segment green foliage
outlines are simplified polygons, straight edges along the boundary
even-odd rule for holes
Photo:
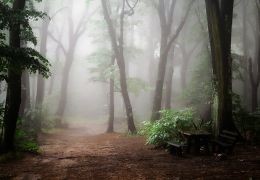
[[[250,113],[245,110],[241,105],[241,103],[240,96],[236,94],[233,93],[232,99],[233,103],[233,107],[232,105],[233,111],[233,118],[239,130],[246,140],[252,142],[256,143],[260,141],[260,110],[258,109],[257,111]]]
[[[35,35],[34,37],[32,29],[30,25],[31,24],[29,24],[31,20],[38,20],[46,17],[46,14],[44,13],[33,10],[24,10],[18,11],[14,10],[7,5],[2,3],[0,3],[0,29],[3,30],[11,28],[10,29],[18,25],[20,25],[22,29],[21,39],[25,41],[29,41],[36,45],[37,41]]]
[[[127,79],[128,88],[129,92],[130,92],[137,96],[143,89],[145,91],[148,90],[148,86],[146,82],[139,78],[131,78],[131,77]]]
[[[17,129],[16,132],[15,140],[16,142],[17,149],[20,151],[35,153],[39,153],[39,147],[37,143],[36,142],[36,141],[28,132],[21,129]]]
[[[40,18],[44,18],[47,14],[33,10],[27,10],[27,9],[19,11],[15,11],[9,7],[9,0],[4,2],[0,2],[0,80],[7,80],[7,69],[11,68],[14,70],[19,72],[27,69],[34,74],[37,71],[44,76],[47,77],[50,75],[49,68],[50,65],[47,59],[46,59],[38,52],[31,48],[17,48],[11,47],[7,42],[8,31],[14,28],[18,25],[21,27],[21,32],[20,37],[23,42],[32,42],[35,46],[37,42],[36,38],[33,34],[32,28],[29,24],[31,20],[37,20]]]
[[[11,48],[7,46],[0,46],[0,54],[2,58],[1,65],[2,65],[0,68],[1,72],[7,72],[8,64],[11,63],[13,68],[18,71],[27,69],[32,73],[36,73],[36,71],[37,71],[45,77],[49,77],[50,75],[49,68],[50,64],[47,59],[43,57],[40,53],[31,48]],[[7,78],[7,73],[3,74],[1,74],[2,76],[2,80]],[[19,61],[16,60],[19,59]]]
[[[232,78],[235,80],[240,80],[242,81],[246,80],[244,79],[244,75],[247,70],[247,66],[243,56],[233,53],[232,54]]]
[[[91,80],[105,83],[109,83],[110,78],[114,78],[115,93],[116,92],[121,92],[119,70],[117,64],[111,65],[112,52],[106,48],[102,48],[88,56],[88,60],[91,65],[90,69],[89,67],[90,72],[94,75],[91,78]],[[147,90],[148,88],[147,84],[142,79],[138,78],[128,77],[127,82],[129,92],[135,94],[133,95],[137,95],[143,90]]]
[[[105,49],[100,49],[100,50],[91,54],[88,58],[88,60],[91,65],[91,66],[89,69],[90,71],[93,75],[91,79],[91,80],[95,81],[104,82],[108,82],[111,77],[114,77],[115,79],[116,75],[114,74],[118,74],[118,69],[116,65],[117,64],[111,65],[110,66],[112,55],[112,54],[110,50],[103,48]]]
[[[163,110],[159,113],[161,113],[161,118],[158,120],[154,122],[147,121],[145,122],[143,128],[139,132],[147,137],[147,142],[148,144],[152,144],[159,147],[165,145],[167,141],[173,140],[177,141],[181,141],[180,131],[191,131],[196,129],[194,125],[198,122],[200,121],[195,112],[192,108],[186,108],[188,109],[180,110]]]

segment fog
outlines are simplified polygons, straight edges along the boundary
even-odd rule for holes
[[[49,16],[37,22],[30,22],[38,41],[38,46],[28,45],[40,51],[44,35],[41,30],[47,26],[46,54],[44,55],[51,63],[51,76],[44,80],[44,96],[42,105],[38,106],[36,102],[39,85],[38,75],[30,75],[30,89],[31,104],[33,108],[40,108],[42,112],[42,120],[50,123],[59,119],[67,126],[87,126],[93,130],[98,127],[101,132],[106,130],[109,117],[109,79],[112,75],[115,79],[115,110],[114,131],[127,131],[127,121],[126,110],[120,89],[119,76],[119,70],[117,64],[109,67],[113,50],[107,24],[104,17],[101,1],[81,0],[45,0],[34,5],[37,10],[44,11]],[[194,103],[192,98],[204,96],[203,90],[192,90],[196,84],[194,78],[203,71],[201,81],[211,80],[211,62],[205,5],[203,0],[197,0],[190,4],[191,1],[185,1],[177,0],[174,9],[170,34],[178,34],[171,46],[168,56],[162,99],[162,110],[167,99],[165,94],[167,81],[167,73],[172,63],[173,69],[170,102],[170,108],[179,109],[192,106],[197,109],[202,117],[207,116],[206,113],[208,109],[207,100],[203,99],[199,102]],[[152,1],[140,0],[130,0],[125,3],[123,49],[125,60],[125,70],[130,100],[132,107],[135,125],[139,127],[142,121],[151,119],[160,55],[161,28],[158,13]],[[243,56],[244,52],[243,37],[243,17],[248,24],[245,40],[249,43],[247,53],[254,61],[256,52],[254,36],[254,31],[257,31],[256,20],[254,16],[254,1],[240,1],[236,0],[234,9],[232,43],[232,53]],[[112,0],[109,3],[109,12],[116,32],[118,43],[120,32],[120,20],[122,1]],[[233,91],[243,96],[243,82],[238,79],[234,79]],[[64,112],[56,113],[61,100],[64,107]],[[185,17],[186,12],[189,8],[188,14],[179,33],[177,31]],[[242,13],[246,2],[247,15]],[[249,108],[249,102],[243,101],[245,106]],[[201,95],[193,94],[200,91]],[[67,92],[61,92],[66,88]]]

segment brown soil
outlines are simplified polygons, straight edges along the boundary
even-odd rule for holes
[[[159,150],[145,145],[145,141],[143,137],[135,136],[129,136],[115,133],[111,134],[91,135],[83,132],[79,134],[77,129],[69,129],[50,134],[42,134],[40,138],[42,153],[39,155],[26,154],[23,159],[0,164],[0,179],[23,179],[25,180],[38,179],[95,179],[99,180],[106,179],[131,179],[135,180],[140,179],[145,179],[149,180],[158,179],[158,180],[165,179],[251,179],[260,179],[260,153],[259,148],[253,147],[236,147],[234,154],[223,161],[216,161],[214,156],[188,156],[180,158],[170,154],[164,150]]]

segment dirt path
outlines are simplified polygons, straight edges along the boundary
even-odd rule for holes
[[[154,150],[152,147],[144,145],[144,139],[141,137],[133,137],[120,134],[104,134],[92,136],[83,131],[79,134],[77,129],[69,129],[53,134],[44,134],[40,136],[42,155],[26,155],[24,159],[2,164],[0,164],[0,179],[21,179],[25,180],[38,179],[93,179],[97,180],[108,179],[148,179],[146,180],[159,179],[248,179],[252,177],[260,178],[260,152],[253,148],[250,148],[246,151],[241,152],[239,147],[234,155],[227,160],[219,162],[215,161],[213,156],[191,157],[180,158],[173,156],[162,150]]]

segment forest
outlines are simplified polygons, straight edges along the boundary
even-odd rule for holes
[[[22,179],[26,180],[51,179],[175,179],[260,179],[260,80],[260,0],[78,0],[0,0],[0,179]]]

